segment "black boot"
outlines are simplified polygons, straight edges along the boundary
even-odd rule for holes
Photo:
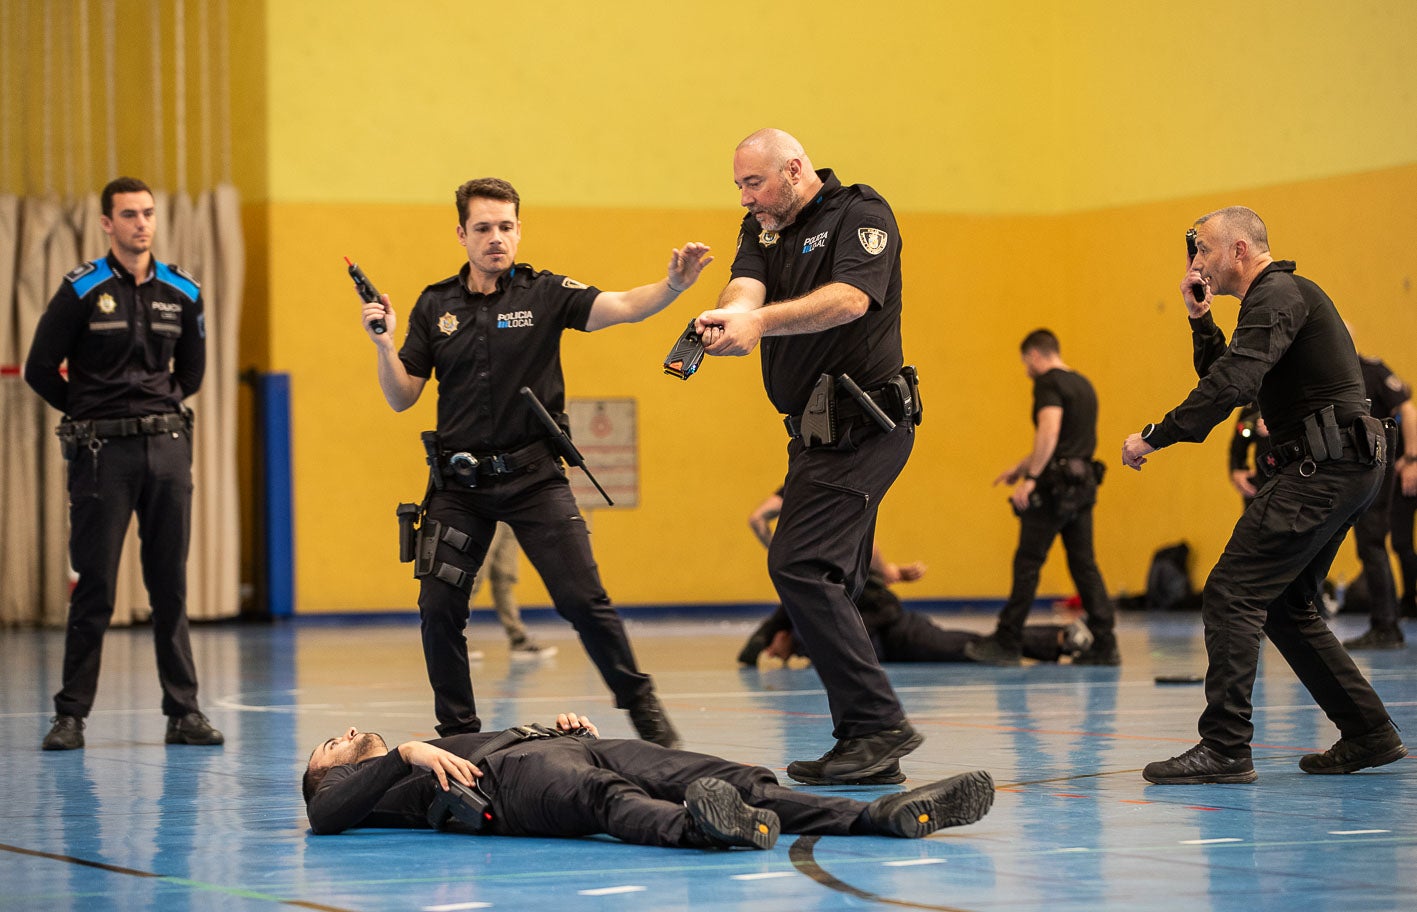
[[[651,692],[639,698],[628,710],[633,725],[640,738],[668,748],[678,748],[680,739],[656,695]]]
[[[730,782],[714,778],[702,778],[690,784],[685,793],[685,804],[691,819],[691,824],[682,840],[687,847],[746,847],[766,850],[773,847],[780,832],[780,821],[775,812],[747,805]]]
[[[70,750],[83,748],[85,743],[83,732],[85,725],[83,719],[75,716],[60,714],[53,718],[53,723],[50,730],[43,740],[42,749],[47,751]]]
[[[922,838],[942,828],[974,823],[986,815],[993,803],[995,792],[994,782],[987,771],[977,770],[908,791],[875,799],[866,809],[866,813],[876,831],[903,838]]]

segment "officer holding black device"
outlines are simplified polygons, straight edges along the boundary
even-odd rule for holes
[[[844,186],[830,170],[814,170],[799,141],[779,130],[765,129],[748,136],[734,151],[734,178],[746,210],[730,281],[714,308],[695,320],[708,355],[747,355],[762,341],[762,370],[768,397],[784,417],[790,440],[782,510],[769,551],[769,572],[782,602],[825,687],[833,719],[836,745],[819,759],[792,762],[786,772],[797,781],[816,784],[898,780],[898,759],[921,744],[877,659],[854,602],[865,585],[879,504],[910,456],[921,411],[914,371],[903,366],[901,331],[902,289],[899,234],[889,203],[866,185]]]
[[[427,287],[410,313],[408,334],[401,350],[394,349],[395,316],[387,294],[363,306],[363,324],[376,347],[379,385],[392,409],[403,412],[418,400],[429,377],[438,378],[437,430],[422,435],[431,483],[422,509],[400,507],[401,558],[414,557],[425,660],[434,695],[439,734],[479,732],[465,635],[471,584],[485,557],[499,519],[509,525],[545,584],[558,612],[575,626],[587,653],[642,738],[667,746],[679,739],[655,695],[651,679],[639,670],[621,621],[602,586],[586,530],[560,460],[566,441],[555,441],[531,399],[543,404],[555,424],[568,427],[559,345],[564,330],[590,331],[643,319],[664,309],[694,282],[712,259],[705,244],[691,243],[673,251],[664,279],[625,291],[608,292],[514,261],[520,238],[519,195],[507,181],[487,177],[465,183],[456,190],[457,235],[469,261],[456,275]]]
[[[1326,574],[1346,534],[1376,495],[1388,456],[1384,424],[1369,415],[1358,356],[1333,302],[1314,282],[1296,275],[1294,262],[1273,260],[1264,223],[1251,209],[1231,207],[1205,215],[1195,223],[1195,248],[1180,288],[1189,313],[1198,385],[1179,406],[1123,443],[1123,463],[1139,471],[1151,453],[1180,441],[1199,442],[1237,406],[1256,399],[1274,442],[1263,466],[1269,476],[1249,503],[1204,588],[1202,611],[1208,662],[1205,684],[1206,707],[1199,721],[1200,744],[1174,758],[1147,764],[1142,776],[1157,784],[1254,781],[1257,777],[1251,758],[1251,698],[1263,634],[1267,635],[1338,730],[1341,738],[1326,753],[1305,755],[1298,765],[1306,773],[1345,773],[1393,762],[1408,753],[1382,702],[1313,606]],[[1214,294],[1241,298],[1236,328],[1228,344],[1209,311]]]

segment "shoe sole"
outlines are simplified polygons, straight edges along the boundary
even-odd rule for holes
[[[192,740],[180,735],[169,735],[165,737],[165,744],[170,745],[209,746],[220,746],[224,744],[224,737],[219,738],[212,740]]]
[[[919,796],[901,805],[892,815],[896,831],[905,838],[922,838],[940,829],[971,824],[983,818],[991,808],[995,797],[995,784],[988,771],[978,770],[952,777],[937,785],[923,787]]]
[[[1304,769],[1301,760],[1300,769],[1307,773],[1319,775],[1344,774],[1355,772],[1362,769],[1382,766],[1397,761],[1408,755],[1408,751],[1405,745],[1400,744],[1383,754],[1328,769]]]
[[[1252,783],[1258,779],[1258,772],[1252,769],[1246,772],[1209,774],[1190,776],[1166,777],[1155,777],[1143,771],[1143,778],[1153,784],[1170,785],[1213,784],[1241,784]]]
[[[780,832],[780,821],[775,813],[747,805],[736,790],[727,782],[720,780],[700,780],[691,784],[686,791],[685,802],[689,813],[705,833],[728,845],[764,850],[771,849],[775,844]]]

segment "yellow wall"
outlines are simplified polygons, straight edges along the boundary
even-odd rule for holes
[[[1152,549],[1182,536],[1193,541],[1201,571],[1215,558],[1239,506],[1224,476],[1224,427],[1205,444],[1166,451],[1139,475],[1116,467],[1120,439],[1175,404],[1190,387],[1189,343],[1178,294],[1182,231],[1196,215],[1230,202],[1252,205],[1268,219],[1275,249],[1329,289],[1369,349],[1417,377],[1410,284],[1417,205],[1417,133],[1404,37],[1417,33],[1417,6],[1391,4],[1258,3],[1203,23],[1171,4],[1053,4],[819,3],[805,25],[756,4],[727,4],[685,17],[644,2],[595,7],[559,2],[525,5],[503,21],[470,4],[349,2],[333,17],[325,4],[285,1],[264,6],[264,120],[250,135],[267,146],[252,174],[252,219],[268,242],[253,251],[252,310],[263,310],[269,326],[255,362],[294,378],[298,606],[303,612],[411,607],[417,589],[395,557],[393,504],[420,495],[424,477],[416,433],[433,424],[431,400],[400,416],[383,405],[341,255],[357,258],[403,314],[424,285],[457,269],[451,189],[467,176],[507,176],[525,194],[522,258],[612,289],[655,278],[671,246],[692,238],[712,243],[722,258],[681,302],[648,324],[565,338],[565,363],[571,396],[635,396],[640,400],[642,507],[594,515],[595,549],[610,593],[622,605],[770,599],[761,550],[745,530],[746,514],[782,477],[784,439],[761,391],[756,358],[711,362],[687,384],[663,377],[657,364],[682,322],[709,304],[726,277],[738,218],[728,163],[733,143],[756,127],[775,123],[800,135],[820,165],[881,188],[900,213],[906,260],[906,353],[922,370],[926,416],[915,457],[882,509],[881,540],[892,554],[932,565],[913,597],[1002,596],[1017,526],[990,479],[1029,447],[1029,388],[1016,357],[1018,339],[1040,324],[1059,332],[1067,360],[1094,379],[1102,398],[1100,455],[1112,462],[1098,515],[1098,548],[1110,588],[1139,590]],[[1071,589],[1060,560],[1045,569],[1043,592]],[[545,593],[527,573],[523,600],[544,605]],[[1222,323],[1233,321],[1233,299],[1217,306]]]

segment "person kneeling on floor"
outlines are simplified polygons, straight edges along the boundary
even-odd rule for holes
[[[310,825],[316,835],[336,834],[356,827],[435,828],[464,833],[544,837],[576,837],[605,833],[632,844],[690,848],[772,848],[780,832],[821,835],[884,835],[919,839],[941,828],[975,823],[989,811],[995,794],[991,774],[980,769],[869,802],[838,796],[813,794],[782,787],[771,770],[633,739],[599,739],[595,725],[582,715],[559,714],[553,729],[539,725],[403,743],[390,750],[380,735],[351,728],[314,748],[304,774],[303,789]]]

